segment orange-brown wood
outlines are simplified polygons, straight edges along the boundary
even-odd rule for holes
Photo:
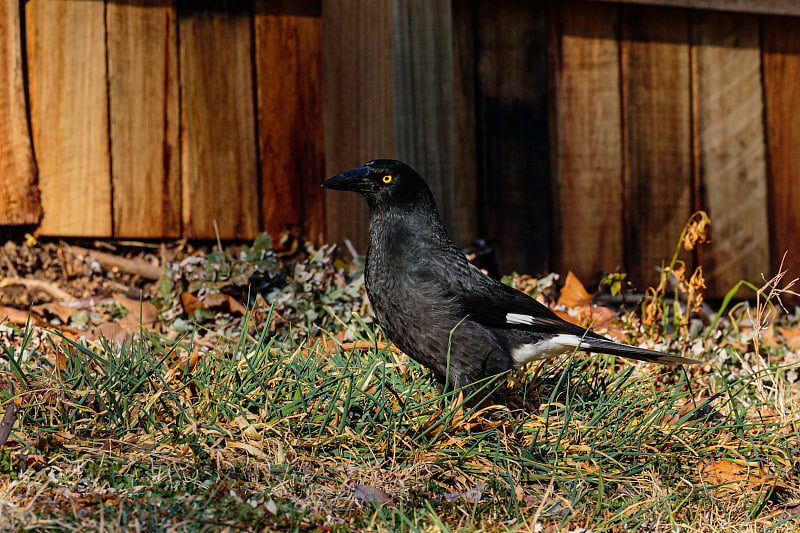
[[[554,192],[554,217],[555,223],[554,266],[557,271],[564,273],[570,270],[586,283],[595,281],[601,272],[613,271],[624,266],[623,241],[623,209],[622,152],[619,63],[619,9],[615,6],[575,0],[565,2],[551,13],[550,68],[553,97],[551,101],[551,164]]]
[[[231,6],[223,1],[179,2],[179,59],[181,78],[181,146],[183,234],[189,238],[215,238],[215,223],[222,239],[253,238],[259,231],[259,187],[253,80],[251,10]]]
[[[36,224],[41,216],[41,209],[36,178],[36,169],[26,111],[21,35],[20,9],[17,2],[9,1],[0,4],[0,225],[23,225]]]
[[[110,162],[109,154],[104,3],[91,0],[31,0],[25,6],[30,112],[34,149],[38,165],[43,215],[40,230],[45,235],[110,237],[112,233]]]
[[[656,268],[670,261],[683,227],[692,210],[692,175],[690,109],[690,54],[687,10],[625,6],[623,10],[621,52],[624,170],[626,188],[626,243],[625,247],[627,270],[636,286],[646,287],[657,281]]]
[[[763,58],[764,100],[766,109],[769,177],[769,208],[772,239],[772,262],[773,272],[777,269],[784,252],[788,252],[784,266],[789,278],[800,277],[800,95],[800,23],[800,19],[770,17],[763,20]]]
[[[323,46],[325,159],[326,177],[362,164],[369,159],[395,157],[392,0],[322,0]],[[341,243],[347,238],[362,252],[366,251],[368,217],[365,202],[351,193],[326,191],[326,236],[329,241]]]
[[[174,238],[180,236],[180,200],[179,117],[176,20],[173,0],[136,0],[125,2],[109,2],[107,6],[108,80],[113,199],[114,236],[126,238]]]
[[[742,278],[757,285],[770,270],[767,213],[767,185],[758,20],[755,16],[708,11],[693,13],[692,36],[693,87],[697,172],[703,199],[701,206],[709,212],[712,221],[711,244],[698,249],[708,285],[707,297],[722,297]]]
[[[301,229],[314,240],[321,241],[324,224],[324,197],[320,184],[324,178],[324,143],[322,110],[321,9],[319,0],[258,0],[255,5],[255,64],[257,71],[257,93],[261,180],[261,203],[264,229],[274,235],[287,228]]]

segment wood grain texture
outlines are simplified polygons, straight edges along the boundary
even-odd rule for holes
[[[106,11],[108,54],[108,81],[113,200],[114,236],[125,238],[175,238],[181,235],[179,112],[176,20],[173,0],[139,0],[121,3],[109,1]]]
[[[34,158],[27,116],[24,88],[23,56],[22,51],[20,9],[18,3],[9,1],[0,4],[0,225],[25,225],[38,223],[41,216],[41,208],[36,177],[36,164]]]
[[[624,163],[624,172],[626,187],[626,266],[631,280],[642,289],[657,281],[656,268],[671,259],[683,226],[691,213],[692,203],[692,179],[690,101],[690,55],[687,11],[645,7],[623,7],[621,51]],[[684,259],[691,263],[691,257],[685,254]]]
[[[564,273],[571,269],[584,283],[593,283],[601,272],[612,272],[624,265],[623,240],[623,189],[619,59],[619,11],[617,6],[578,1],[566,1],[551,14],[550,35],[552,99],[551,104],[551,163],[554,192],[554,265],[556,271]]]
[[[766,109],[769,181],[769,208],[772,239],[772,269],[776,272],[784,252],[788,251],[784,266],[790,279],[800,276],[800,185],[800,101],[800,23],[800,19],[778,18],[764,18],[762,30],[764,99]]]
[[[248,2],[227,2],[215,0],[199,2],[180,2],[178,6],[179,32],[179,59],[181,78],[181,145],[183,234],[186,238],[215,238],[214,220],[223,239],[247,239],[255,237],[259,229],[259,187],[253,80],[251,6]]]
[[[736,12],[781,15],[787,15],[800,16],[800,0],[597,0],[607,2],[619,2],[635,4],[657,5],[666,6]]]
[[[322,0],[323,48],[325,161],[326,175],[331,176],[341,171],[361,165],[368,160],[395,156],[394,117],[393,38],[392,0]],[[346,237],[362,252],[366,252],[368,217],[365,202],[354,194],[326,190],[326,239],[341,244]]]
[[[110,160],[109,154],[104,3],[91,0],[30,0],[25,7],[31,125],[34,149],[38,165],[43,215],[39,231],[44,235],[110,237],[112,233]]]
[[[478,7],[476,44],[477,78],[476,106],[477,110],[482,233],[495,243],[500,272],[509,272],[513,270],[534,274],[548,270],[550,246],[550,200],[549,185],[546,54],[547,34],[546,7],[540,3],[517,0],[502,2],[482,0]]]
[[[321,8],[319,0],[258,0],[255,5],[255,63],[257,71],[257,96],[261,177],[261,204],[264,229],[274,236],[289,227],[300,229],[313,240],[321,242],[324,223],[324,196],[320,184],[325,177],[322,105]]]
[[[457,208],[454,187],[453,165],[454,161],[453,70],[453,29],[451,11],[451,0],[408,0],[394,2],[393,50],[394,74],[395,144],[398,158],[411,165],[425,178],[433,193],[443,221],[450,232],[454,230],[454,212]]]
[[[452,215],[453,237],[458,245],[467,245],[479,237],[478,168],[476,136],[477,130],[475,103],[475,37],[477,6],[477,0],[451,0],[453,34],[453,143],[453,187],[454,205]]]
[[[708,284],[707,297],[723,297],[739,280],[744,279],[758,285],[762,275],[769,272],[769,238],[767,216],[767,185],[758,20],[755,16],[715,12],[695,12],[693,16],[692,32],[693,92],[695,111],[697,175],[701,181],[702,207],[708,211],[712,221],[711,246],[698,249]]]

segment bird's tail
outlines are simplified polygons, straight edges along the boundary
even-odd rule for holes
[[[656,363],[673,366],[680,364],[700,364],[702,361],[647,349],[641,348],[602,339],[590,338],[586,338],[581,341],[580,349],[600,353],[610,354],[647,362]]]

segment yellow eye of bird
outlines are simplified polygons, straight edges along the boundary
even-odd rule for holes
[[[385,183],[387,184],[391,182],[393,178],[393,176],[391,175],[384,175],[382,179],[383,183]]]

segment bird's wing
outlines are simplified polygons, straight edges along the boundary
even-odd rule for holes
[[[453,291],[460,295],[465,314],[469,315],[471,319],[490,327],[528,331],[533,333],[557,336],[558,340],[566,346],[664,364],[695,364],[701,361],[618,343],[562,319],[536,300],[521,292],[486,276],[476,270],[450,279],[459,286]],[[476,271],[481,277],[475,277]]]

